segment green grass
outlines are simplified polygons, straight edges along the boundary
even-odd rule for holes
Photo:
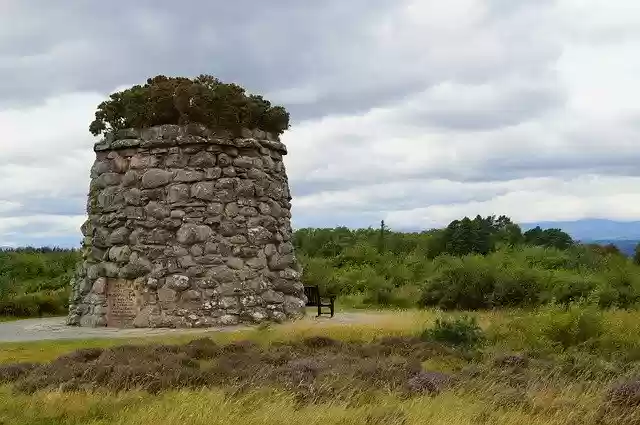
[[[634,376],[640,369],[640,363],[633,353],[640,353],[640,312],[615,310],[601,312],[584,306],[574,306],[568,309],[549,307],[532,311],[517,310],[474,313],[489,340],[480,363],[490,368],[492,356],[503,353],[528,353],[532,359],[553,363],[553,369],[532,369],[512,376],[496,369],[496,375],[435,396],[405,397],[400,394],[375,391],[317,405],[299,404],[292,393],[274,388],[254,388],[245,393],[233,394],[223,389],[177,390],[154,395],[136,391],[120,393],[98,392],[40,392],[30,395],[16,393],[8,386],[0,387],[0,424],[224,424],[419,424],[555,424],[559,425],[640,423],[640,412],[628,414],[624,420],[611,413],[603,416],[603,393],[617,378]],[[298,322],[234,332],[203,332],[219,343],[248,339],[267,346],[276,341],[297,340],[307,336],[322,335],[345,341],[369,341],[385,335],[417,335],[444,313],[434,310],[412,311],[376,312],[367,324],[342,324],[327,319],[320,325],[310,318]],[[128,343],[144,344],[152,342],[183,343],[203,335],[193,334],[131,339],[99,339],[79,341],[55,341],[0,344],[0,363],[23,361],[44,362],[81,347],[104,347]],[[423,364],[424,369],[456,373],[478,361],[444,356],[430,359]],[[514,387],[504,384],[515,380]],[[524,378],[527,384],[516,384]]]

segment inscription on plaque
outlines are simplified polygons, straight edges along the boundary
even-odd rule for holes
[[[134,282],[130,280],[120,279],[109,279],[107,283],[107,326],[112,327],[131,327],[135,318],[138,313],[138,306],[136,292],[134,288]]]

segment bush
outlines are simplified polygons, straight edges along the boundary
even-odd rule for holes
[[[407,381],[407,388],[411,393],[424,394],[438,394],[441,392],[451,384],[453,380],[451,376],[440,372],[420,372]]]
[[[61,289],[56,291],[49,291],[34,293],[18,295],[8,299],[0,300],[0,316],[25,317],[37,317],[67,314],[68,309],[69,289]]]
[[[640,301],[640,277],[637,270],[632,270],[628,267],[616,267],[606,272],[602,278],[603,282],[598,286],[595,292],[597,296],[598,302],[601,307],[611,307],[628,308],[636,304]]]
[[[427,341],[433,341],[445,343],[455,346],[470,349],[482,344],[485,340],[484,333],[477,323],[475,317],[463,316],[452,319],[445,319],[437,318],[434,327],[427,329],[422,333],[421,338]]]
[[[568,304],[588,299],[600,282],[597,276],[578,274],[574,272],[563,270],[554,270],[549,275],[550,279],[547,285],[546,297],[545,301],[554,301],[561,304]]]
[[[490,297],[489,304],[493,306],[514,306],[529,307],[538,305],[540,301],[540,297],[542,290],[545,286],[546,274],[539,270],[525,267],[520,265],[514,266],[504,266],[496,270],[495,284]]]
[[[211,129],[220,129],[227,130],[234,134],[239,134],[242,128],[259,129],[276,134],[280,134],[289,127],[289,114],[282,106],[271,106],[270,102],[257,95],[247,95],[242,87],[235,84],[226,84],[209,75],[201,75],[197,78],[169,77],[160,75],[149,79],[144,85],[136,85],[123,91],[111,94],[110,99],[101,103],[97,109],[94,120],[89,127],[92,134],[98,135],[104,132],[111,133],[130,128],[140,129],[157,125],[170,124],[182,125],[190,123],[200,123]]]
[[[546,319],[543,323],[543,333],[547,340],[565,349],[579,345],[586,344],[591,342],[596,343],[598,339],[602,336],[604,330],[602,313],[592,306],[584,307],[577,305],[572,305],[562,312],[555,309],[547,309]]]
[[[441,257],[440,261],[441,265],[437,269],[435,275],[428,279],[421,298],[421,304],[425,306],[437,306],[444,309],[478,309],[490,307],[490,298],[495,286],[495,271],[490,263],[483,257],[479,255],[471,255],[462,258],[448,257]]]
[[[311,286],[318,286],[322,294],[338,295],[342,293],[342,288],[336,278],[336,274],[331,260],[323,258],[311,258],[305,255],[300,255],[299,259],[303,268],[302,281],[304,285]]]
[[[640,404],[640,380],[633,380],[630,381],[619,383],[610,388],[607,395],[608,401],[613,404],[637,408]]]
[[[84,389],[118,391],[140,389],[155,393],[166,390],[173,391],[183,388],[215,387],[232,390],[270,388],[291,390],[302,400],[315,401],[320,395],[334,401],[342,396],[375,388],[394,391],[409,388],[419,392],[432,392],[442,390],[450,380],[449,376],[436,373],[420,375],[422,361],[449,350],[441,345],[422,342],[419,338],[395,337],[367,342],[341,341],[316,336],[298,340],[277,342],[266,346],[248,341],[240,341],[220,346],[205,338],[193,341],[185,345],[125,345],[99,349],[83,349],[59,357],[51,362],[39,365],[17,364],[0,367],[0,382],[12,383],[15,390],[28,393],[40,390],[78,391]]]

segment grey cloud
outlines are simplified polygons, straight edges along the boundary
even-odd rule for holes
[[[314,151],[323,158],[290,176],[295,226],[377,226],[384,211],[407,210],[428,205],[485,201],[507,192],[501,182],[536,176],[568,178],[581,174],[638,175],[640,152],[618,152],[597,147],[607,140],[638,137],[638,132],[624,134],[606,126],[595,132],[593,122],[585,122],[583,131],[566,135],[544,116],[566,106],[560,80],[553,70],[561,51],[552,34],[547,38],[545,15],[554,1],[486,0],[488,14],[473,28],[459,28],[424,38],[424,26],[390,31],[398,39],[377,40],[375,31],[404,6],[405,0],[329,0],[322,2],[282,0],[193,1],[183,4],[166,0],[141,0],[129,3],[70,0],[63,2],[10,0],[8,13],[0,12],[0,108],[33,105],[50,96],[80,91],[94,91],[104,94],[124,85],[140,83],[152,75],[195,75],[206,72],[237,83],[288,107],[295,122],[336,114],[354,115],[383,105],[382,123],[363,119],[314,128],[326,138],[312,141],[322,147]],[[11,197],[23,207],[4,212],[5,217],[44,215],[67,216],[83,214],[90,162],[86,165],[81,184],[71,187],[73,178],[61,179],[62,198],[37,195],[34,186],[24,185],[23,194]],[[405,157],[393,156],[410,165],[393,164],[381,153],[366,150],[373,142],[380,142],[376,130],[391,138],[420,139],[431,134],[443,143],[456,144],[451,151],[440,151],[442,163],[432,161],[420,150],[424,168],[411,158],[411,145]],[[54,163],[56,154],[70,155],[71,143],[62,147],[52,143],[49,150],[14,149],[10,155],[0,156],[0,178],[6,164],[31,165],[23,179]],[[297,199],[321,192],[350,190],[356,199],[365,193],[370,201],[336,211],[311,206],[297,207]],[[459,85],[495,87],[495,96],[475,102],[452,97],[447,103],[427,95],[444,82]],[[77,244],[80,235],[39,237],[46,229],[46,224],[26,225],[12,229],[12,243]],[[425,185],[409,194],[398,192],[364,193],[373,185],[387,183]],[[556,150],[535,149],[532,139],[548,135],[562,141]],[[549,125],[549,129],[532,128],[502,133],[503,129],[534,120]],[[448,191],[430,187],[434,178],[459,182]],[[296,140],[292,138],[288,164],[308,153],[292,147]],[[407,107],[416,93],[427,93],[419,107]],[[525,81],[518,86],[508,86],[512,80]],[[384,114],[395,109],[399,114],[391,117]],[[486,149],[476,149],[478,139]],[[638,123],[623,123],[627,129]],[[8,236],[0,234],[0,243]]]
[[[14,217],[44,215],[53,216],[57,215],[64,216],[72,216],[85,214],[86,202],[86,196],[50,197],[36,197],[28,195],[20,199],[20,207],[15,209],[11,209],[4,212],[0,211],[0,218],[5,217]]]
[[[470,131],[479,130],[486,130],[515,125],[530,120],[535,119],[546,113],[559,108],[563,105],[565,98],[559,87],[543,87],[539,88],[523,88],[502,93],[497,93],[495,97],[486,101],[476,101],[466,106],[464,99],[444,105],[432,100],[427,97],[424,102],[424,107],[416,109],[403,113],[403,119],[414,124],[439,128]]]
[[[365,228],[370,226],[375,227],[379,226],[380,221],[385,215],[379,211],[362,211],[357,214],[349,213],[339,213],[341,212],[332,213],[329,217],[326,213],[318,214],[306,211],[296,213],[294,205],[292,212],[292,226],[294,229],[306,227],[332,227],[343,226],[353,228]]]
[[[434,50],[447,45],[448,40],[426,40],[419,50],[403,51],[406,39],[382,49],[371,35],[375,24],[401,9],[404,3],[396,0],[332,0],[321,2],[302,2],[291,0],[256,2],[251,0],[227,1],[195,1],[183,4],[167,0],[142,0],[126,6],[111,2],[66,1],[63,7],[48,1],[21,2],[14,0],[9,13],[0,18],[0,106],[39,101],[44,97],[72,91],[96,91],[105,93],[123,85],[139,83],[155,74],[180,75],[214,74],[226,81],[238,82],[254,92],[274,93],[273,100],[287,105],[296,121],[324,115],[359,112],[424,89],[444,78],[474,82],[492,80],[506,73],[531,74],[545,68],[558,52],[546,47],[537,51],[527,44],[531,41],[525,30],[522,41],[515,36],[503,40],[502,53],[495,58],[468,59],[463,63],[432,58]],[[311,86],[318,95],[308,100],[279,98],[277,94],[292,88]],[[504,11],[497,7],[487,19],[500,19]]]
[[[0,233],[0,248],[7,247],[24,247],[28,246],[35,247],[45,247],[78,248],[81,246],[82,236],[79,231],[74,235],[46,236],[33,236],[23,232],[23,231],[28,232],[29,228],[27,227],[20,229],[20,233],[16,233],[16,236],[4,236]]]
[[[252,91],[273,91],[299,84],[310,78],[334,72],[343,60],[335,43],[353,44],[362,41],[359,32],[373,15],[382,14],[395,2],[378,0],[358,0],[347,3],[337,0],[319,3],[285,0],[262,2],[243,0],[233,2],[211,1],[191,2],[187,5],[165,0],[145,0],[126,7],[117,3],[69,1],[64,6],[45,1],[15,4],[12,14],[0,19],[0,27],[7,28],[0,44],[0,73],[11,73],[13,78],[0,79],[11,84],[0,85],[0,99],[6,101],[36,100],[48,95],[71,91],[93,90],[107,92],[120,85],[138,83],[155,74],[180,75],[214,74],[227,81],[238,81]],[[23,24],[37,30],[40,37],[18,28]],[[336,40],[327,44],[329,38]]]

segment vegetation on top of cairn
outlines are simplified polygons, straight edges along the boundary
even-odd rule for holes
[[[123,129],[134,128],[138,129],[167,124],[184,125],[190,123],[200,123],[212,129],[223,129],[237,135],[242,128],[258,129],[280,135],[289,127],[289,115],[283,106],[274,106],[260,95],[248,95],[242,87],[233,83],[224,83],[210,75],[201,75],[193,79],[182,77],[168,77],[159,75],[147,80],[146,84],[134,86],[128,89],[111,94],[109,99],[99,104],[94,119],[88,130],[94,135],[113,133]]]

